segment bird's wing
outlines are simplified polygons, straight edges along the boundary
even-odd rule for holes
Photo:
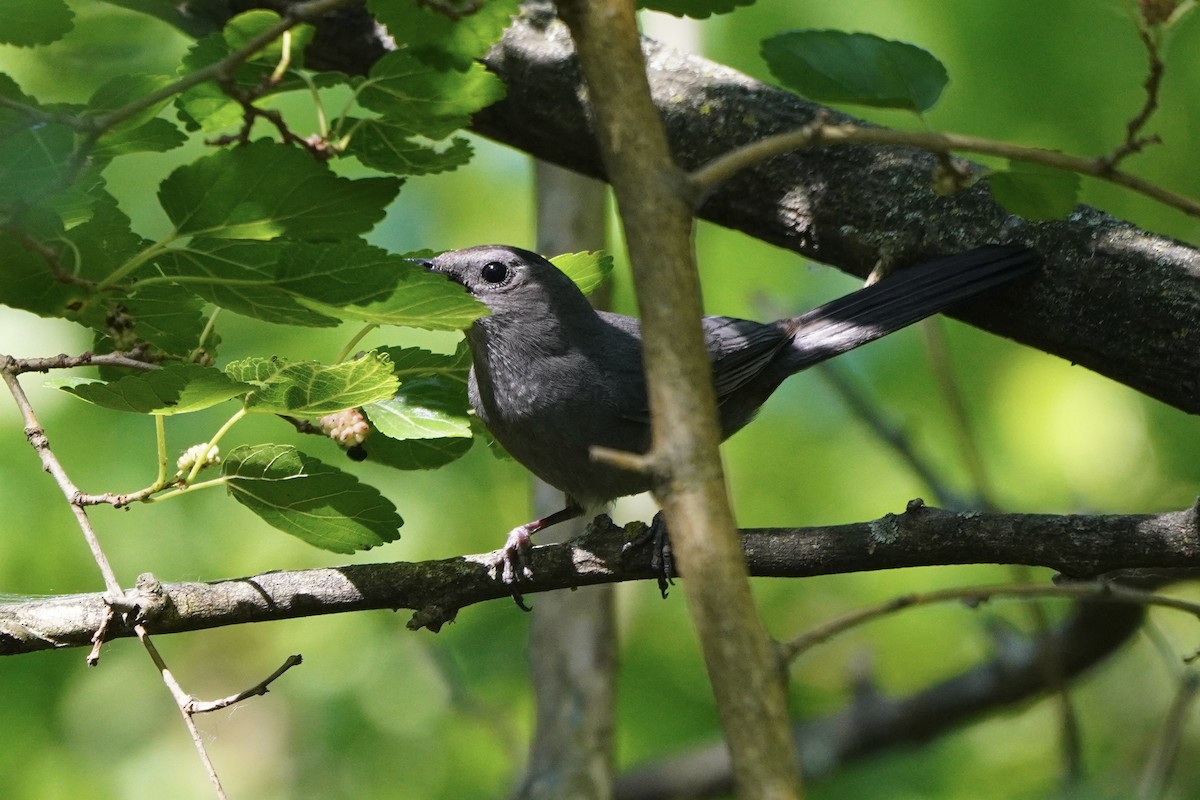
[[[743,386],[758,376],[788,342],[788,336],[778,327],[747,320],[725,317],[709,316],[702,320],[709,355],[713,370],[714,386],[718,405]]]

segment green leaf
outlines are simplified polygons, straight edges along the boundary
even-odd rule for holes
[[[0,28],[0,43],[25,47],[49,44],[61,38],[73,28],[74,12],[61,0],[0,0],[0,19],[4,20]]]
[[[503,83],[480,64],[471,64],[464,72],[440,71],[423,62],[408,51],[400,50],[386,54],[372,66],[368,79],[360,85],[358,101],[364,107],[384,115],[386,123],[408,130],[410,135],[421,135],[434,139],[440,139],[468,125],[472,114],[501,98],[504,94]]]
[[[164,272],[179,279],[180,286],[224,308],[267,322],[320,327],[335,325],[343,315],[340,306],[352,303],[368,303],[391,297],[401,273],[411,267],[406,260],[356,239],[330,244],[287,241],[247,241],[195,238],[186,248],[174,248],[157,261]]]
[[[421,175],[449,171],[468,163],[474,151],[466,139],[455,137],[448,146],[440,150],[413,140],[411,130],[406,126],[391,124],[383,119],[354,120],[346,119],[355,125],[346,152],[354,156],[367,167],[399,175]]]
[[[177,355],[186,355],[200,344],[199,340],[205,326],[202,301],[197,297],[181,293],[178,287],[159,284],[140,289],[132,296],[121,300],[133,322],[133,334],[137,339],[146,341],[164,352]]]
[[[255,9],[238,14],[227,22],[222,33],[224,41],[230,52],[242,49],[255,39],[280,23],[282,18],[276,12],[259,9]],[[285,43],[288,48],[288,56],[291,65],[296,68],[303,67],[303,52],[315,33],[315,29],[307,24],[291,28],[286,37],[281,36],[253,55],[252,60],[267,64],[273,67],[283,58]]]
[[[52,192],[65,188],[69,158],[74,146],[74,133],[62,125],[47,124],[18,130],[5,137],[0,152],[0,205],[13,204],[25,205],[43,199]]]
[[[250,391],[254,387],[232,380],[218,369],[192,364],[168,366],[158,370],[127,376],[111,383],[80,377],[71,377],[48,382],[48,386],[60,389],[101,407],[115,410],[164,416],[203,410]]]
[[[752,5],[755,0],[639,0],[638,6],[647,10],[663,12],[679,17],[687,17],[699,19],[706,19],[714,14],[723,14],[733,12],[736,8]]]
[[[165,119],[155,118],[140,126],[132,129],[121,129],[105,135],[100,138],[90,154],[95,158],[104,159],[135,152],[164,152],[180,146],[187,141],[186,135],[173,123]]]
[[[988,179],[993,196],[1009,212],[1033,220],[1062,218],[1071,212],[1079,201],[1080,179],[1079,174],[1040,165],[1010,160],[1008,170],[991,173]]]
[[[475,59],[482,57],[499,38],[518,10],[520,0],[488,0],[458,19],[417,4],[414,0],[368,0],[367,8],[377,20],[384,24],[397,44],[405,45],[424,61],[440,69],[467,70]]]
[[[826,103],[850,103],[922,112],[935,104],[948,81],[946,70],[938,60],[928,52],[911,44],[888,40],[870,34],[823,30],[803,30],[783,33],[765,40],[762,45],[762,54],[773,75],[789,88],[810,99]]]
[[[309,241],[354,236],[370,230],[384,215],[386,206],[394,199],[402,183],[394,178],[368,178],[353,180],[336,176],[329,168],[298,149],[264,140],[227,150],[219,151],[176,169],[159,187],[159,199],[178,234],[237,239],[269,239],[286,235]]]
[[[434,469],[462,457],[472,447],[473,439],[456,437],[435,439],[415,439],[399,440],[390,438],[375,430],[362,446],[366,454],[366,461],[402,470],[415,470]]]
[[[592,251],[563,254],[548,260],[568,276],[580,289],[585,294],[590,294],[608,278],[613,268],[613,257],[605,252]]]
[[[469,438],[473,436],[467,402],[467,379],[471,363],[469,350],[464,347],[452,355],[437,354],[418,348],[390,348],[385,351],[400,382],[399,388],[393,397],[365,405],[363,409],[372,424],[385,436],[396,439]]]
[[[246,401],[247,411],[315,417],[385,399],[393,395],[399,386],[386,355],[371,352],[357,359],[330,366],[311,361],[295,362],[278,357],[268,358],[254,357],[227,364],[225,373],[234,380],[252,384],[255,388]]]
[[[313,301],[303,300],[304,304],[323,313],[372,324],[405,326],[433,330],[463,330],[476,319],[486,314],[486,308],[468,294],[461,286],[405,260],[396,274],[398,282],[394,292],[387,298],[369,303],[348,305],[336,309]]]
[[[147,74],[134,74],[111,78],[94,91],[88,102],[85,114],[90,117],[101,117],[123,108],[169,85],[173,80],[170,76]],[[153,119],[169,102],[169,97],[165,97],[157,103],[147,107],[119,123],[113,130],[131,129],[139,127]]]
[[[340,553],[349,553],[370,548],[398,539],[398,529],[403,523],[393,504],[372,487],[361,483],[353,476],[321,462],[287,445],[266,445],[237,447],[223,459],[221,467],[231,496],[269,524],[314,546]]]
[[[18,85],[9,75],[0,73],[0,97],[31,108],[38,108],[38,103],[34,98],[23,93]],[[0,106],[0,135],[7,135],[14,130],[31,126],[31,120],[21,111],[4,106]]]

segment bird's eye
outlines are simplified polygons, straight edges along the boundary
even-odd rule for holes
[[[508,276],[509,272],[508,268],[505,264],[498,262],[489,262],[483,266],[480,275],[487,283],[497,284],[503,282]]]

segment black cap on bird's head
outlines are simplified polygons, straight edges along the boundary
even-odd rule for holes
[[[590,309],[583,294],[568,277],[542,256],[530,251],[502,245],[487,245],[446,252],[421,264],[432,271],[441,273],[465,287],[471,295],[486,305],[493,315],[509,313],[522,314],[538,314],[572,312],[579,304]]]

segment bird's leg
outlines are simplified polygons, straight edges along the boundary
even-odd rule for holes
[[[654,517],[650,526],[637,536],[623,546],[623,552],[643,547],[649,543],[651,547],[651,567],[657,574],[657,581],[662,597],[666,599],[670,586],[674,584],[672,578],[677,577],[668,532],[663,514],[660,510]]]
[[[554,513],[519,526],[510,531],[504,545],[497,553],[493,566],[502,582],[509,587],[515,601],[523,610],[529,611],[516,587],[519,580],[532,580],[533,572],[529,565],[529,559],[532,548],[531,535],[551,526],[577,517],[584,512],[582,507],[572,501],[568,506]]]

